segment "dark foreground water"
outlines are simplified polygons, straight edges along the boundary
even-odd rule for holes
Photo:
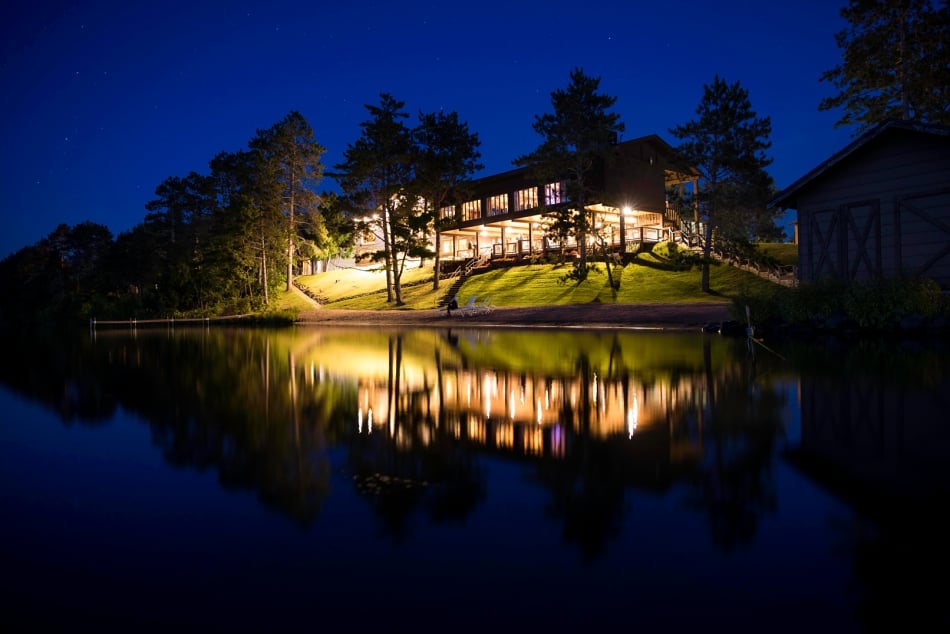
[[[100,331],[69,339],[21,336],[5,342],[0,385],[0,629],[5,632],[48,631],[282,631],[687,631],[780,632],[945,631],[950,624],[946,594],[950,529],[947,519],[950,375],[945,344],[815,342],[747,348],[746,341],[704,334],[558,330],[314,330],[174,330]]]

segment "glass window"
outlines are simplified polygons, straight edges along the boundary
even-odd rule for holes
[[[462,204],[462,221],[475,220],[481,218],[481,200],[472,200],[474,201],[469,201]]]
[[[563,202],[562,191],[562,182],[548,183],[544,187],[545,205],[556,205]]]
[[[456,212],[455,205],[446,206],[441,208],[441,218],[446,219],[455,218]]]
[[[534,187],[515,192],[514,199],[515,197],[514,204],[515,211],[520,211],[537,208],[538,206],[538,189]]]
[[[494,216],[508,213],[508,198],[507,194],[502,194],[500,195],[493,196],[488,199],[488,216]]]

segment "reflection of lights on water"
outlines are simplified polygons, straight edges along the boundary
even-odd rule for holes
[[[543,452],[543,428],[527,428],[523,434],[524,450],[526,454],[530,454],[541,455]]]
[[[358,415],[357,419],[358,425],[358,432],[362,434],[363,428],[363,409],[361,406],[358,410]],[[367,418],[366,423],[367,433],[372,433],[372,410],[370,407],[367,411]]]
[[[371,434],[377,422],[381,432],[402,444],[431,444],[439,434],[485,442],[517,451],[523,445],[529,453],[566,455],[566,435],[576,428],[599,438],[626,433],[630,440],[639,433],[639,398],[656,407],[644,406],[644,423],[648,428],[660,415],[707,401],[708,397],[702,385],[684,381],[672,386],[660,381],[647,385],[600,377],[599,372],[583,377],[547,378],[493,371],[458,369],[450,379],[448,371],[442,376],[443,388],[433,385],[425,373],[400,371],[398,382],[400,391],[406,386],[407,394],[400,393],[396,402],[388,402],[393,387],[381,378],[360,380],[358,387],[356,423],[360,434]],[[415,416],[422,413],[424,407],[427,427],[416,426]],[[310,371],[317,375],[320,366],[311,366]],[[578,404],[589,406],[583,412]],[[584,429],[584,416],[590,417]]]
[[[560,425],[556,425],[552,428],[551,435],[551,449],[553,454],[559,456],[565,455],[566,445],[564,431]]]
[[[633,398],[632,408],[628,411],[627,416],[628,438],[632,439],[635,429],[636,431],[638,420],[638,402],[636,397]]]

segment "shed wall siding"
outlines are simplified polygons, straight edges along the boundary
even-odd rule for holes
[[[945,288],[950,288],[950,172],[950,141],[946,137],[915,135],[887,135],[869,144],[862,151],[820,177],[803,192],[798,201],[798,216],[800,236],[799,274],[802,281],[817,281],[831,277],[850,281],[871,279],[877,276],[925,275],[934,279]]]

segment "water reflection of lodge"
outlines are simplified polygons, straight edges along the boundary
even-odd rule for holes
[[[357,432],[368,434],[382,432],[392,435],[398,447],[405,449],[424,447],[444,435],[501,451],[541,457],[563,458],[568,450],[568,438],[581,434],[595,440],[622,439],[630,440],[649,433],[670,431],[669,456],[685,457],[699,451],[699,418],[691,418],[696,429],[672,429],[671,424],[675,419],[690,427],[687,411],[698,412],[705,400],[705,384],[701,381],[682,377],[675,383],[642,383],[630,377],[605,379],[593,373],[590,377],[543,377],[481,369],[453,371],[442,376],[442,385],[420,384],[402,390],[394,397],[390,383],[384,380],[360,379],[358,388]],[[412,422],[411,429],[405,429],[406,420]],[[683,435],[674,431],[694,432]]]

